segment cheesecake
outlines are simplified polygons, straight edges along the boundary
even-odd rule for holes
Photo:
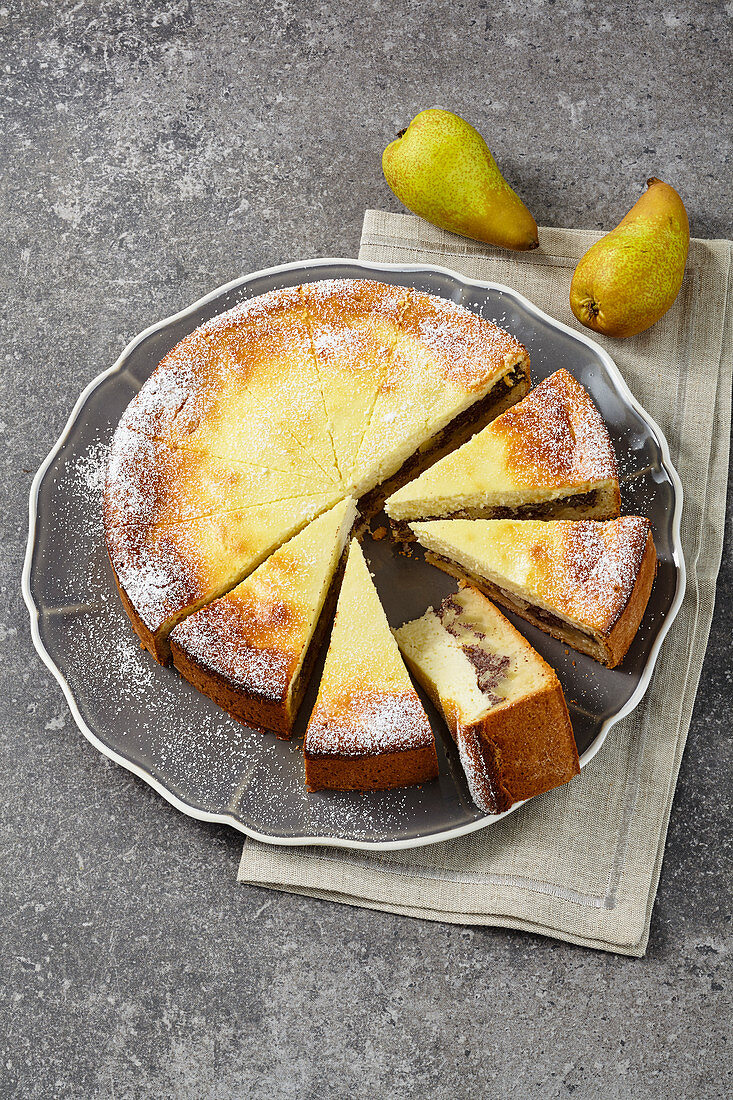
[[[321,513],[338,502],[339,494],[335,492],[316,495],[210,515],[177,523],[108,525],[105,533],[107,550],[122,603],[144,647],[162,664],[170,663],[169,633],[183,618],[223,595],[238,584],[273,552]]]
[[[345,550],[356,513],[355,501],[347,497],[294,536],[229,593],[188,616],[170,635],[173,664],[186,679],[240,722],[275,732],[279,737],[290,737],[323,633],[328,628],[335,601],[337,575],[345,560]]]
[[[300,291],[309,330],[313,355],[320,381],[338,468],[345,485],[355,491],[355,463],[362,439],[401,332],[400,324],[407,305],[407,291],[399,285],[391,286],[370,280],[347,280],[331,279],[302,285]]]
[[[107,529],[122,525],[146,527],[178,523],[224,512],[270,504],[299,497],[317,496],[323,492],[335,491],[333,484],[321,479],[311,480],[306,474],[269,468],[233,459],[226,460],[209,453],[154,439],[123,426],[115,433],[110,450],[104,496],[104,519]]]
[[[384,505],[396,534],[403,539],[410,539],[410,521],[437,518],[504,518],[607,519],[619,516],[620,498],[617,466],[613,447],[601,415],[583,387],[563,367],[532,389],[528,395],[455,450],[393,494]]]
[[[124,412],[119,426],[152,439],[215,456],[227,462],[243,461],[264,468],[309,476],[315,489],[341,484],[335,463],[317,371],[313,365],[309,333],[304,320],[292,315],[300,309],[291,292],[277,291],[245,302],[194,330],[166,355]]]
[[[307,727],[304,745],[306,783],[309,790],[377,790],[421,784],[437,777],[438,769],[435,741],[430,723],[400,655],[358,541],[352,539],[317,699]]]
[[[517,803],[569,782],[581,770],[566,702],[556,673],[486,597],[467,584],[421,617],[400,627],[394,633],[407,665],[441,713],[456,744],[471,796],[478,807],[487,814],[503,813]]]
[[[427,552],[426,559],[449,574],[472,583],[488,596],[535,626],[573,648],[612,668],[622,661],[637,632],[647,606],[656,571],[656,553],[648,519],[632,516],[605,521],[585,520],[435,520],[411,524],[414,535]]]

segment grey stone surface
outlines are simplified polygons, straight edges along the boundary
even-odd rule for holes
[[[87,381],[110,363],[133,334],[235,275],[291,258],[356,252],[364,207],[400,208],[380,177],[380,149],[420,108],[437,103],[457,110],[481,127],[501,165],[542,223],[611,228],[654,173],[676,185],[687,202],[696,236],[730,236],[731,193],[724,62],[730,47],[730,5],[690,0],[677,4],[551,2],[290,2],[4,0],[0,7],[3,295],[0,397],[2,537],[0,541],[1,821],[0,1095],[45,1098],[435,1097],[723,1097],[731,1094],[726,972],[730,941],[725,891],[726,777],[730,775],[730,559],[724,565],[713,632],[676,799],[648,955],[636,962],[527,935],[425,923],[235,885],[239,837],[182,817],[130,775],[101,759],[75,728],[59,690],[34,654],[19,590],[29,482]]]

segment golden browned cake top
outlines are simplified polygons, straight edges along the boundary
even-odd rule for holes
[[[468,570],[519,593],[523,598],[555,610],[572,621],[603,634],[608,632],[625,608],[633,590],[650,532],[649,520],[642,517],[623,517],[609,521],[475,520],[441,520],[411,525],[420,542],[430,551],[449,558]]]
[[[284,702],[309,645],[354,519],[355,503],[347,498],[316,519],[272,555],[244,581],[226,595],[186,618],[174,631],[171,638],[197,665],[226,677],[233,684],[268,701]]]
[[[300,655],[290,644],[292,636],[301,632],[305,625],[304,610],[281,598],[261,599],[250,591],[235,595],[229,594],[188,617],[173,632],[172,639],[202,667],[226,677],[229,682],[241,689],[273,702],[281,702],[286,698]]]
[[[627,605],[635,584],[650,531],[649,519],[641,517],[624,517],[608,521],[561,521],[563,526],[559,533],[559,555],[538,540],[535,555],[538,578],[544,578],[539,590],[564,614],[603,633],[607,633]]]
[[[515,338],[492,322],[450,300],[414,290],[408,290],[408,304],[401,321],[402,337],[393,366],[398,381],[400,368],[404,368],[409,349],[415,344],[427,350],[432,367],[451,385],[466,391],[474,391],[482,388],[487,378],[495,376],[499,368],[526,356],[526,348]]]
[[[487,431],[505,441],[504,461],[516,484],[530,486],[568,485],[618,478],[614,451],[602,417],[584,388],[563,367],[535,387],[523,400],[496,419]]]
[[[142,622],[150,631],[167,630],[185,613],[216,599],[236,585],[276,549],[323,511],[336,503],[339,494],[331,493],[232,510],[173,524],[121,524],[106,527],[106,541],[110,559],[119,583]]]
[[[359,329],[364,322],[369,323],[375,318],[392,326],[398,326],[407,305],[408,293],[406,287],[365,279],[327,279],[304,284],[299,289],[300,296],[309,318],[315,326],[326,326],[333,329]]]
[[[504,357],[523,349],[512,337],[453,303],[400,287],[364,280],[334,281],[278,290],[244,302],[191,332],[164,358],[123,415],[114,438],[105,491],[105,524],[117,577],[146,624],[180,614],[184,593],[195,602],[220,594],[229,574],[239,579],[302,526],[291,514],[313,516],[348,494],[360,475],[352,467],[375,414],[376,435],[369,436],[368,463],[374,466],[374,452],[405,447],[401,427],[392,428],[396,410],[415,407],[424,426],[408,452],[433,433],[429,422],[435,396],[475,387],[495,375]],[[344,333],[358,333],[357,353],[338,360],[347,369],[344,383],[324,368]],[[366,362],[374,378],[358,386],[349,382],[348,370]],[[116,529],[139,526],[142,533],[134,546]],[[206,534],[201,543],[180,523],[200,523]],[[446,403],[451,416],[461,402],[450,396]],[[399,346],[404,375],[393,364]],[[222,516],[239,516],[229,529]]]
[[[121,425],[170,444],[184,443],[225,457],[220,438],[233,423],[247,431],[241,435],[240,459],[256,463],[248,442],[267,430],[267,447],[260,462],[278,469],[324,470],[331,477],[333,466],[325,467],[317,449],[328,435],[328,421],[353,415],[348,388],[339,395],[340,407],[329,408],[320,387],[319,365],[352,342],[356,353],[346,357],[355,371],[365,362],[374,374],[374,391],[365,410],[367,415],[378,391],[399,401],[401,392],[413,394],[416,377],[425,386],[470,392],[479,389],[508,361],[526,352],[512,336],[457,304],[431,295],[368,280],[331,280],[275,291],[253,298],[203,324],[170,351],[123,415]]]
[[[160,441],[120,425],[113,439],[106,474],[104,498],[105,526],[115,526],[119,524],[148,525],[169,524],[241,508],[256,506],[313,494],[319,484],[299,473],[274,470],[244,462],[227,461],[210,454]]]

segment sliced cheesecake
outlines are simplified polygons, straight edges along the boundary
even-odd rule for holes
[[[585,518],[608,519],[619,515],[620,498],[617,467],[613,447],[603,420],[584,387],[562,368],[535,387],[522,401],[510,408],[467,442],[392,495],[386,502],[386,510],[399,537],[409,537],[408,522],[420,519],[443,518]]]
[[[317,700],[308,725],[304,745],[306,780],[309,790],[379,790],[423,783],[438,776],[438,765],[432,728],[401,658],[359,544],[352,540]]]
[[[124,412],[120,425],[152,439],[206,453],[230,462],[243,461],[269,469],[310,476],[316,490],[340,483],[305,319],[291,321],[287,310],[298,307],[289,294],[281,304],[276,294],[254,299],[196,329],[168,353]]]
[[[322,635],[329,625],[337,590],[334,580],[345,557],[345,549],[356,512],[355,501],[346,498],[307,526],[226,595],[189,616],[171,632],[170,641],[174,666],[196,687],[241,722],[275,732],[279,737],[290,737]]]
[[[526,349],[516,338],[469,310],[436,296],[406,289],[406,304],[399,323],[401,336],[394,347],[361,440],[352,475],[353,493],[359,497],[371,492],[376,503],[451,448],[465,441],[469,435],[524,396],[529,388],[529,359]],[[369,510],[369,499],[363,505]]]
[[[394,632],[407,665],[441,712],[456,743],[473,801],[486,813],[495,814],[508,810],[512,805],[566,783],[579,772],[579,761],[568,712],[559,679],[551,668],[487,598],[474,588],[466,585],[439,606]]]
[[[107,526],[105,534],[108,553],[123,605],[141,642],[158,661],[165,664],[170,660],[169,633],[182,619],[236,586],[275,550],[317,516],[337,502],[342,494],[335,492],[220,513],[175,524]]]
[[[408,301],[406,288],[368,280],[318,280],[299,287],[307,317],[314,357],[319,376],[337,463],[345,485],[352,486],[354,478],[354,464],[383,379],[388,369],[395,346],[402,335],[400,323]]]
[[[640,517],[625,517],[607,521],[581,520],[441,520],[411,524],[415,536],[428,552],[426,559],[452,575],[476,585],[485,594],[559,640],[610,667],[618,665],[627,652],[644,615],[656,572],[656,554],[648,519]]]

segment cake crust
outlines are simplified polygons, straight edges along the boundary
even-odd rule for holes
[[[497,712],[490,712],[480,721],[462,728],[461,733],[465,745],[464,753],[471,758],[475,777],[475,788],[488,812],[503,813],[513,805],[567,783],[581,771],[568,710],[560,684],[556,677],[553,683],[548,683],[533,696],[511,704]],[[538,753],[537,730],[543,730],[542,746]]]

